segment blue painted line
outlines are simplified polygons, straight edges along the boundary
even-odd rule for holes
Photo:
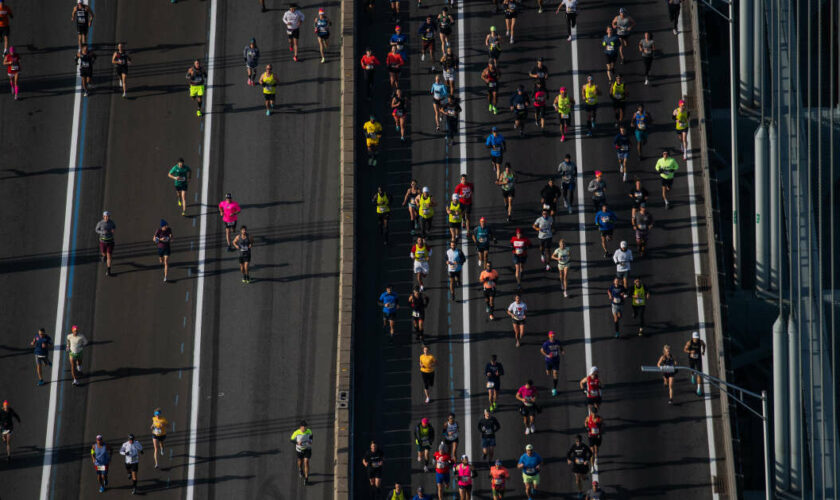
[[[189,291],[186,291],[185,296],[185,302],[188,302],[189,300]]]
[[[186,345],[182,342],[180,347],[180,351],[182,355],[184,352],[184,345]]]
[[[182,328],[185,328],[186,326],[187,321],[187,317],[185,316],[183,317]]]
[[[176,393],[174,400],[174,405],[177,406],[179,402],[179,394]]]

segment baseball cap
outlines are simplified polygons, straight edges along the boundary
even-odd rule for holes
[[[491,33],[493,31],[496,31],[496,27],[495,26],[491,26],[490,29]]]
[[[76,331],[78,330],[78,326],[76,325],[72,325],[71,327],[71,331]]]
[[[555,332],[553,331],[549,331],[548,334],[548,336],[553,337],[555,336]]]
[[[521,234],[521,232],[522,232],[520,228],[516,228],[515,231],[516,234]]]
[[[98,434],[95,439],[98,441],[99,441],[103,440],[103,436],[100,434]]]
[[[621,13],[625,13],[627,12],[625,8],[621,7],[623,8],[620,8],[619,12]]]
[[[533,445],[529,444],[527,445],[526,445],[525,449],[528,450],[533,450]]]
[[[321,14],[325,13],[325,10],[323,8],[319,8],[318,13]]]
[[[685,101],[681,99],[680,99],[678,103],[680,105],[685,105]]]
[[[168,224],[166,220],[165,219],[161,219],[160,221],[160,225],[161,227],[168,226]]]
[[[598,177],[602,175],[602,172],[600,170],[596,170],[595,173],[596,177]]]
[[[495,126],[494,125],[491,129],[492,132],[494,132],[498,131],[498,128]]]
[[[153,414],[155,415],[153,416],[158,416],[162,413],[161,412],[160,410],[155,410]]]
[[[226,199],[230,199],[232,198],[232,194],[229,192],[227,193],[226,193],[225,197]]]
[[[422,190],[423,193],[429,193],[430,191],[431,190],[427,187],[423,187]]]
[[[467,461],[469,460],[468,455],[465,454],[461,456],[461,459],[462,461],[467,460]]]
[[[485,217],[481,217],[479,220],[479,222],[486,222],[486,221]]]
[[[419,486],[416,491],[419,493],[424,493],[424,488],[421,486]]]
[[[2,404],[4,406],[10,405],[9,404],[8,400],[4,400]]]
[[[401,30],[401,27],[398,25],[396,25],[394,29],[396,30],[394,31],[398,30]]]
[[[458,201],[459,199],[458,195],[457,193],[453,193],[452,196],[452,200],[454,201]]]
[[[542,62],[543,61],[543,57],[542,56],[540,56],[536,59],[538,62]]]
[[[425,418],[421,419],[421,424],[425,426],[426,424],[427,426],[429,422],[428,418]]]
[[[495,462],[495,465],[498,466],[502,466],[503,463],[501,459],[497,459]]]
[[[565,93],[567,91],[566,87],[562,87],[558,90],[562,93]]]
[[[590,376],[591,375],[599,371],[597,366],[592,366],[589,371]]]
[[[111,212],[106,210],[107,211],[103,211],[103,216],[110,216],[111,214]]]
[[[620,247],[622,248],[626,248],[627,246],[627,242],[625,241],[621,241],[620,243]]]
[[[134,440],[135,438],[135,437],[133,433],[129,433],[128,435],[128,439],[130,440]]]
[[[250,41],[250,43],[256,43],[256,39],[255,38],[251,38]]]
[[[692,334],[692,338],[695,339],[699,339],[700,337],[700,335],[698,331],[694,331]]]
[[[641,204],[640,202],[640,207],[642,207],[646,208],[646,203],[642,202]]]

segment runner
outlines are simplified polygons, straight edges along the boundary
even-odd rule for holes
[[[566,154],[563,161],[558,165],[557,173],[561,183],[561,197],[563,198],[564,208],[568,208],[568,213],[571,214],[573,210],[573,206],[575,202],[574,195],[576,187],[577,173],[577,166],[571,159],[570,155]]]
[[[488,468],[492,465],[496,443],[496,432],[498,432],[501,426],[495,416],[492,416],[489,409],[484,409],[482,418],[478,420],[477,427],[481,436],[482,459],[487,460]]]
[[[592,366],[589,371],[589,374],[579,381],[579,386],[584,392],[586,398],[586,402],[589,413],[591,413],[598,410],[602,400],[601,381],[599,377],[599,371],[596,366]]]
[[[82,352],[84,347],[89,343],[86,337],[78,332],[78,326],[73,325],[70,332],[67,337],[67,343],[65,349],[68,353],[69,360],[71,368],[71,375],[73,379],[73,386],[79,386],[78,378],[82,375]]]
[[[674,35],[678,35],[678,23],[681,3],[685,0],[666,0],[668,5],[669,16],[669,20],[673,23],[672,31]]]
[[[690,339],[684,346],[684,352],[688,354],[690,368],[697,371],[702,372],[702,358],[706,353],[706,345],[704,341],[700,339],[700,335],[698,331],[693,331]],[[691,383],[694,384],[696,378],[696,392],[697,396],[703,396],[702,385],[702,377],[697,376],[693,373],[691,375]]]
[[[679,166],[676,160],[672,158],[667,150],[663,150],[661,158],[656,161],[655,169],[660,175],[662,187],[662,197],[666,209],[671,209],[671,204],[666,194],[671,190],[675,173],[678,170]]]
[[[453,242],[460,237],[462,223],[463,221],[463,206],[460,201],[459,195],[457,193],[453,193],[451,197],[451,202],[445,209],[448,216],[448,222],[450,238]]]
[[[390,194],[384,190],[384,187],[380,184],[372,197],[371,202],[374,204],[378,220],[378,232],[383,238],[383,243],[387,246],[389,241],[388,237],[389,233],[388,223],[391,216],[391,212],[390,203],[392,198]]]
[[[169,257],[171,253],[171,241],[173,237],[173,233],[166,220],[162,219],[160,221],[160,227],[154,232],[153,241],[157,247],[159,261],[163,266],[164,272],[163,281],[165,284],[168,280]]]
[[[153,412],[152,423],[150,427],[152,431],[152,438],[154,454],[154,467],[156,471],[159,467],[158,460],[158,452],[162,457],[164,454],[164,444],[167,433],[168,420],[162,416],[161,408],[156,408]]]
[[[399,299],[396,293],[393,292],[393,288],[391,284],[387,284],[384,292],[381,293],[377,301],[379,306],[382,307],[383,319],[383,330],[388,327],[390,334],[390,340],[393,341],[395,333],[396,313],[399,308]]]
[[[266,111],[265,110],[266,116],[270,116],[275,106],[276,88],[278,80],[272,69],[272,64],[266,65],[265,72],[259,77],[259,83],[262,87]]]
[[[438,500],[442,500],[444,497],[444,489],[448,490],[450,485],[450,468],[453,462],[447,445],[445,441],[440,443],[438,450],[434,453],[435,467],[435,480]]]
[[[435,42],[437,31],[437,27],[431,15],[426,16],[425,22],[421,25],[417,32],[421,42],[421,61],[425,61],[427,53],[432,64],[431,70],[434,71],[435,49]]]
[[[624,122],[626,101],[629,94],[626,88],[623,78],[620,74],[616,74],[615,79],[610,86],[609,94],[611,98],[615,117],[615,127],[623,126]],[[629,153],[629,139],[628,137],[627,150]],[[624,134],[626,137],[626,132]]]
[[[76,56],[76,62],[78,66],[84,97],[88,97],[90,91],[94,90],[92,81],[93,73],[93,65],[97,57],[95,53],[89,51],[87,45],[83,45]]]
[[[519,289],[521,289],[522,275],[524,271],[524,265],[527,260],[527,250],[531,245],[530,240],[522,236],[522,231],[518,227],[515,231],[515,235],[510,240],[512,251],[513,263],[515,267],[515,277]]]
[[[38,376],[38,381],[37,385],[41,386],[45,384],[42,374],[42,365],[52,366],[52,365],[48,357],[50,349],[52,348],[53,344],[51,337],[47,335],[45,329],[40,328],[36,335],[30,343],[34,348],[36,372]]]
[[[523,418],[523,422],[525,429],[525,435],[536,433],[535,426],[535,419],[536,415],[540,410],[536,402],[537,392],[532,380],[528,379],[525,385],[521,386],[515,395],[515,397],[520,403],[519,411]]]
[[[7,462],[11,462],[11,445],[12,435],[14,431],[14,420],[21,424],[21,418],[10,405],[10,403],[5,399],[2,404],[2,409],[0,409],[0,435],[2,438],[5,445],[7,456]]]
[[[321,57],[320,63],[323,64],[326,62],[325,56],[328,49],[330,32],[331,21],[328,18],[323,8],[319,8],[317,17],[314,23],[313,31],[317,38]]]
[[[606,71],[609,82],[613,82],[612,74],[615,69],[615,63],[617,59],[619,51],[622,46],[620,39],[615,35],[612,27],[608,26],[606,29],[606,35],[603,37],[601,42],[603,47],[606,64]]]
[[[112,60],[111,61],[114,66],[117,73],[118,81],[119,85],[122,89],[122,97],[126,98],[127,87],[126,82],[128,67],[132,62],[131,58],[126,52],[124,43],[120,42],[112,56]]]
[[[407,205],[410,219],[410,232],[411,236],[414,236],[419,228],[417,199],[420,195],[421,191],[416,180],[412,179],[403,199],[402,206],[406,207]]]
[[[451,46],[450,48],[449,36],[452,32],[452,27],[454,24],[454,19],[449,13],[449,8],[444,6],[436,19],[441,44],[442,56],[446,53],[450,52]],[[450,92],[454,94],[454,91]]]
[[[443,102],[449,95],[447,86],[443,83],[441,75],[437,74],[435,76],[435,80],[430,89],[430,93],[433,99],[433,107],[436,127],[435,130],[436,132],[440,131],[441,117]]]
[[[15,100],[19,100],[19,86],[20,62],[21,58],[13,46],[9,46],[8,53],[4,52],[3,65],[7,67],[7,74],[9,78],[10,90]],[[1,1],[0,3],[0,9],[4,8]],[[0,30],[2,30],[3,26],[0,26]]]
[[[501,53],[501,47],[503,39],[497,32],[495,26],[491,26],[489,34],[485,38],[485,47],[487,48],[489,60],[495,64],[498,64],[498,59]]]
[[[312,451],[313,434],[306,421],[302,420],[299,425],[298,429],[294,431],[289,440],[295,445],[296,459],[299,475],[303,480],[305,485],[309,485],[309,480],[310,462]]]
[[[362,464],[367,469],[368,477],[372,498],[378,498],[381,491],[381,487],[384,461],[384,451],[379,448],[376,442],[371,441],[369,449],[362,458]]]
[[[456,465],[455,470],[458,482],[459,496],[459,500],[470,500],[472,497],[473,478],[476,474],[470,463],[467,455],[462,455],[460,464]]]
[[[445,52],[440,60],[442,67],[442,72],[444,83],[448,86],[450,97],[455,96],[455,88],[454,84],[456,72],[459,65],[458,59],[455,55],[451,47],[447,45],[445,49],[442,45],[442,52]],[[441,31],[441,39],[443,35]]]
[[[486,385],[488,391],[489,409],[491,412],[495,412],[497,405],[497,397],[500,390],[500,379],[504,374],[504,366],[499,362],[496,354],[491,354],[490,361],[485,365]]]
[[[535,122],[538,127],[545,133],[545,112],[548,99],[548,94],[543,83],[537,81],[533,95],[533,102],[535,113]]]
[[[500,170],[503,160],[504,153],[506,150],[506,145],[505,138],[498,131],[498,127],[494,126],[491,129],[491,134],[486,137],[485,146],[490,149],[490,156],[491,166],[495,167],[496,178],[500,178]],[[507,163],[506,168],[510,165]],[[507,215],[511,215],[509,211]]]
[[[491,490],[492,500],[503,500],[506,487],[506,481],[510,478],[510,474],[507,469],[503,466],[503,462],[499,459],[497,459],[494,466],[490,467],[489,473],[491,480]]]
[[[456,298],[455,289],[461,286],[461,278],[460,278],[464,263],[466,262],[466,257],[462,251],[457,245],[456,241],[451,240],[446,255],[447,266],[449,279],[449,285],[450,299],[455,302]],[[464,296],[464,300],[468,299]]]
[[[588,491],[585,497],[585,500],[602,500],[604,497],[605,499],[603,490],[600,489],[598,480],[592,480],[592,489]]]
[[[416,201],[418,208],[418,212],[420,219],[420,229],[421,235],[425,238],[430,233],[432,225],[432,218],[434,214],[434,208],[437,204],[432,196],[428,187],[424,186],[422,189],[421,194],[417,196]]]
[[[560,355],[565,355],[565,351],[560,342],[556,340],[554,331],[548,331],[548,339],[541,345],[540,352],[544,357],[546,375],[551,375],[553,387],[551,392],[552,396],[557,396],[557,390]]]
[[[587,83],[582,86],[581,91],[581,95],[587,115],[587,121],[586,125],[587,129],[587,136],[592,136],[594,130],[596,125],[596,119],[598,99],[598,95],[600,95],[600,91],[594,82],[593,78],[590,74],[587,78]]]
[[[3,40],[3,54],[6,55],[9,50],[9,36],[10,32],[9,19],[14,17],[12,10],[4,1],[0,0],[0,36]]]
[[[391,493],[387,498],[390,500],[406,500],[404,492],[400,483],[395,481],[394,488]]]
[[[450,412],[442,427],[443,442],[450,451],[450,456],[453,457],[457,456],[457,448],[459,441],[459,432],[460,428],[459,424],[455,419],[455,414]]]
[[[622,7],[619,11],[619,13],[612,21],[612,27],[615,31],[615,33],[621,42],[619,49],[621,63],[624,64],[625,58],[623,50],[628,44],[627,40],[636,24],[632,17],[628,15],[626,9]]]
[[[472,239],[475,244],[478,257],[478,264],[481,268],[488,260],[491,238],[494,244],[496,244],[497,240],[493,230],[488,226],[484,217],[479,218],[479,225],[474,228],[472,234]]]
[[[497,177],[496,184],[500,186],[505,206],[505,210],[507,215],[507,222],[510,223],[512,214],[513,204],[513,200],[515,196],[515,175],[509,162],[505,162],[504,171]]]
[[[639,40],[638,48],[644,64],[644,74],[645,78],[644,85],[648,85],[650,76],[651,69],[656,49],[652,32],[646,31],[643,36],[643,39]]]
[[[462,109],[456,100],[450,95],[446,100],[442,110],[443,114],[446,118],[446,133],[448,145],[451,146],[455,144],[455,139],[458,129],[458,124],[459,114],[462,110]]]
[[[424,237],[417,237],[415,245],[412,246],[410,256],[413,260],[413,270],[416,276],[418,286],[420,291],[423,293],[424,289],[423,279],[429,274],[429,259],[431,255],[431,249],[427,246]],[[423,206],[421,203],[421,217],[423,212]]]
[[[177,206],[181,209],[181,215],[185,217],[187,205],[186,196],[189,181],[191,178],[191,168],[185,164],[184,158],[179,158],[176,164],[169,169],[168,177],[174,181],[174,186],[176,193]]]
[[[687,138],[689,126],[690,112],[687,110],[685,101],[681,99],[678,103],[678,107],[672,112],[672,118],[675,122],[675,127],[676,133],[680,141],[681,148],[683,155],[683,159],[687,161]]]
[[[563,296],[568,299],[568,272],[571,258],[570,255],[570,248],[566,245],[565,240],[561,238],[558,243],[558,247],[554,251],[551,257],[551,259],[557,262],[558,276],[562,284]]]
[[[676,359],[672,356],[670,345],[664,345],[662,353],[657,362],[657,366],[661,369],[666,366],[672,368],[676,367],[677,363]],[[668,388],[668,404],[673,405],[673,387],[675,372],[667,372],[663,371],[663,384]]]
[[[557,203],[562,194],[560,188],[556,186],[553,177],[549,177],[546,184],[542,189],[540,193],[540,203],[543,210],[548,209],[549,215],[553,217],[557,212]]]
[[[385,63],[388,68],[389,74],[389,81],[392,91],[399,88],[399,81],[401,69],[404,65],[405,61],[402,55],[398,50],[398,45],[391,45],[391,51],[387,54]]]
[[[289,43],[289,49],[293,54],[293,60],[299,63],[298,54],[300,31],[300,27],[305,19],[304,14],[298,10],[298,6],[293,3],[290,6],[289,10],[284,13],[282,20],[286,27],[286,30]]]
[[[637,246],[640,256],[644,257],[645,255],[646,248],[649,232],[653,227],[653,216],[647,211],[645,203],[639,203],[639,211],[635,213],[632,220],[635,233],[635,237]]]
[[[576,26],[577,8],[578,0],[561,0],[554,14],[559,14],[561,8],[565,8],[565,16],[568,35],[566,40],[570,42],[573,40],[573,30]]]
[[[375,167],[378,161],[379,145],[383,130],[382,125],[377,121],[375,116],[371,113],[369,121],[363,124],[363,129],[365,134],[368,157],[368,166]]]
[[[506,30],[506,34],[509,38],[509,42],[512,46],[514,44],[514,40],[516,19],[519,13],[519,5],[516,0],[503,0],[502,4],[504,11]]]
[[[628,193],[628,197],[632,200],[633,204],[631,212],[631,221],[634,221],[637,213],[641,206],[646,203],[649,195],[648,191],[642,186],[642,181],[638,178],[636,178],[633,186]]]
[[[645,318],[645,311],[647,303],[650,297],[650,291],[642,282],[641,278],[635,278],[632,293],[632,298],[631,302],[634,320],[638,317],[640,321],[638,335],[641,336],[644,334]]]
[[[629,249],[626,241],[621,241],[618,249],[613,253],[613,261],[616,266],[616,277],[622,280],[624,288],[628,288],[628,277],[631,267],[631,263],[633,260],[632,250]]]
[[[132,487],[131,494],[133,495],[137,493],[137,478],[139,466],[139,455],[143,453],[143,447],[135,438],[134,434],[128,434],[128,440],[122,444],[119,453],[125,457],[125,467],[128,477],[132,482]]]
[[[529,444],[525,447],[525,453],[521,455],[518,461],[517,468],[522,469],[522,477],[525,488],[525,492],[529,500],[536,495],[537,488],[539,484],[541,467],[543,462],[542,458],[534,451],[533,445]]]
[[[361,58],[360,61],[361,66],[364,72],[364,77],[366,85],[367,95],[367,99],[371,101],[374,83],[374,75],[375,67],[381,64],[379,60],[374,56],[370,48],[366,48],[365,53]]]
[[[468,178],[466,174],[461,174],[460,178],[460,182],[455,188],[455,192],[458,196],[460,202],[462,206],[462,211],[463,217],[462,226],[465,232],[464,235],[469,235],[470,231],[470,218],[472,206],[472,198],[474,191],[474,184],[468,181]]]
[[[647,129],[652,121],[650,114],[646,112],[643,104],[639,104],[636,111],[631,119],[631,129],[633,127],[640,161],[644,159],[642,148],[647,143],[648,133]]]
[[[604,258],[609,258],[610,254],[607,248],[607,242],[612,240],[613,236],[614,226],[617,219],[616,214],[609,209],[606,203],[601,206],[601,210],[595,215],[595,223],[599,230],[602,248],[604,251]]]
[[[619,277],[615,277],[612,284],[608,289],[607,292],[611,305],[611,312],[615,330],[614,337],[619,339],[620,335],[620,320],[622,316],[622,312],[624,301],[628,296],[626,288],[622,285]]]
[[[396,48],[396,52],[401,56],[404,62],[408,62],[408,53],[407,49],[408,43],[408,36],[401,31],[401,26],[395,25],[394,32],[389,39],[389,43],[392,49]]]
[[[241,207],[237,202],[232,199],[232,193],[226,193],[224,200],[220,202],[218,206],[219,210],[219,214],[225,226],[225,232],[227,245],[227,249],[230,253],[235,250],[232,244],[231,238],[231,234],[236,231],[238,216],[241,212]]]
[[[424,329],[425,311],[429,304],[430,299],[421,292],[419,286],[415,286],[408,300],[410,306],[412,310],[412,327],[417,339],[422,342],[424,341]]]
[[[94,19],[94,14],[91,8],[81,0],[79,0],[72,10],[71,21],[75,22],[78,36],[78,47],[81,52],[82,47],[87,46],[87,37],[89,30],[93,23]]]
[[[498,110],[497,106],[498,102],[498,88],[500,73],[497,67],[497,63],[492,59],[488,62],[488,66],[481,72],[481,79],[486,83],[487,87],[488,110],[494,114],[498,114]],[[491,149],[491,160],[493,158]]]
[[[191,67],[187,71],[186,78],[189,83],[189,93],[196,105],[196,116],[201,117],[202,113],[201,109],[203,96],[205,91],[205,87],[207,75],[199,60],[195,59]]]
[[[541,83],[544,89],[547,85],[547,79],[549,76],[549,69],[544,63],[543,57],[539,56],[536,60],[536,65],[530,70],[529,77],[533,79],[536,87],[536,83]]]
[[[583,494],[584,482],[590,471],[592,452],[589,446],[582,443],[582,437],[579,433],[575,438],[575,442],[570,448],[566,455],[567,463],[570,464],[575,480],[575,485],[577,489],[579,499]]]
[[[552,229],[554,220],[550,214],[550,210],[543,208],[541,216],[536,219],[532,227],[537,233],[537,237],[539,241],[540,249],[540,258],[545,267],[546,272],[550,270],[549,264],[551,253],[553,233]]]
[[[510,99],[510,110],[515,113],[514,124],[514,128],[519,130],[520,137],[525,135],[525,129],[524,131],[527,109],[531,104],[529,96],[524,92],[524,86],[519,85]]]
[[[560,87],[559,92],[554,101],[554,109],[559,115],[561,130],[561,142],[565,142],[565,137],[571,122],[571,118],[572,106],[574,105],[574,101],[568,96],[566,87]]]
[[[94,467],[99,485],[99,492],[103,493],[108,483],[108,469],[110,464],[112,451],[110,446],[105,443],[102,435],[97,435],[95,441],[90,450],[91,461]]]
[[[420,422],[415,427],[414,435],[417,452],[417,462],[423,462],[424,473],[429,471],[428,462],[429,464],[431,443],[435,436],[434,429],[427,418],[422,418]]]
[[[242,283],[248,284],[251,283],[249,268],[251,259],[251,249],[253,245],[253,241],[250,235],[247,231],[247,226],[243,225],[240,229],[239,233],[234,239],[232,243],[235,248],[239,250],[239,266],[242,277]]]
[[[255,86],[257,82],[258,65],[259,63],[260,51],[257,45],[255,38],[251,38],[248,44],[243,48],[243,59],[246,65],[247,77],[247,85],[251,86]]]
[[[584,422],[584,426],[587,431],[588,436],[589,446],[592,452],[592,470],[598,472],[598,450],[601,444],[603,429],[603,420],[598,414],[598,410],[593,408],[593,411],[587,415]]]

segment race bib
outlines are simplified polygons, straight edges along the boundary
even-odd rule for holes
[[[492,389],[495,388],[495,382],[491,381],[487,381],[486,386],[488,389]]]
[[[622,300],[621,299],[620,297],[616,296],[614,297],[613,298],[613,303],[616,304],[620,304]]]
[[[412,312],[412,316],[415,318],[420,318],[421,316],[420,311],[415,310],[413,311]]]
[[[561,118],[564,119],[569,119],[570,117],[571,116],[567,113],[560,113]],[[563,178],[566,179],[566,177]]]
[[[514,252],[517,255],[522,255],[524,252],[525,251],[521,248],[516,248]]]
[[[493,88],[495,88],[497,86],[497,82],[493,81],[489,82],[488,83],[488,87]]]
[[[103,472],[107,470],[107,466],[105,465],[97,465],[96,468],[97,471]]]
[[[644,131],[646,129],[646,125],[644,122],[640,122],[637,124],[637,128],[640,130]]]

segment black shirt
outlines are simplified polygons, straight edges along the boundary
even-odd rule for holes
[[[382,467],[384,459],[384,452],[380,449],[379,448],[375,451],[368,450],[364,456],[364,461],[368,464],[368,468],[377,469]]]
[[[458,115],[462,110],[459,104],[454,102],[447,103],[442,107],[443,112],[448,118],[453,119],[457,119]]]
[[[633,199],[634,203],[637,205],[643,202],[648,198],[649,194],[647,190],[643,187],[637,190],[635,187],[630,190],[629,194]]]
[[[497,362],[495,365],[491,363],[487,363],[485,370],[485,374],[491,374],[486,378],[490,381],[492,381],[498,384],[500,380],[500,376],[504,375],[504,371],[503,367],[501,363]]]
[[[17,413],[10,407],[7,411],[0,408],[0,429],[7,430],[12,430],[14,426],[13,423],[13,418],[20,422],[21,420]]]
[[[95,54],[91,52],[86,53],[88,54],[80,54],[76,57],[79,63],[79,68],[87,70],[91,68],[96,58]]]
[[[556,204],[557,199],[561,196],[561,190],[555,185],[548,185],[544,186],[540,193],[541,198],[545,201],[543,202],[551,205]]]
[[[482,438],[494,438],[496,432],[500,429],[500,425],[498,421],[495,417],[491,415],[489,419],[487,418],[483,418],[478,422],[477,426]]]
[[[582,465],[587,462],[591,459],[592,453],[591,449],[587,446],[584,443],[572,445],[567,454],[567,459],[572,461],[573,464]]]
[[[542,67],[534,66],[531,70],[529,75],[534,75],[537,81],[541,82],[545,87],[546,79],[548,78],[549,72],[547,66],[543,65]]]

